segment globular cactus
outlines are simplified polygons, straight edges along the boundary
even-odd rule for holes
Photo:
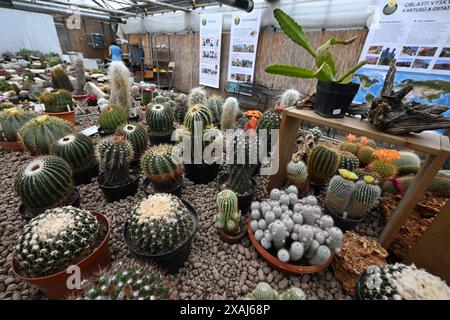
[[[325,245],[320,245],[315,253],[315,254],[309,261],[310,264],[313,265],[322,265],[328,261],[330,259],[331,255],[331,250]]]
[[[165,300],[170,298],[171,289],[165,276],[158,270],[151,266],[140,264],[135,262],[129,263],[118,262],[107,271],[102,271],[96,278],[83,282],[83,295],[78,299],[87,300]]]
[[[338,250],[341,246],[344,237],[343,233],[340,228],[334,227],[332,227],[327,230],[328,234],[328,236],[326,240],[326,243],[329,249],[333,251]]]
[[[69,164],[61,158],[54,156],[43,156],[34,159],[30,162],[19,169],[15,177],[14,184],[14,189],[21,199],[24,206],[37,212],[44,209],[58,206],[65,202],[73,192],[72,171]]]
[[[8,142],[15,142],[19,140],[18,133],[19,130],[25,123],[34,118],[38,116],[36,113],[15,107],[11,107],[0,112],[1,137]]]
[[[115,104],[121,107],[125,112],[128,117],[128,110],[132,107],[131,86],[129,79],[131,77],[131,73],[122,61],[112,61],[108,68],[108,73],[110,80],[111,90],[110,99],[110,103]]]
[[[370,172],[367,170],[363,168],[358,168],[353,171],[358,177],[359,180],[361,180],[365,177],[363,176],[369,175],[371,176],[375,179],[377,184],[381,184],[382,182],[382,178],[378,173],[374,172]]]
[[[222,106],[224,102],[222,97],[215,95],[213,95],[207,99],[207,107],[209,108],[211,115],[211,119],[212,123],[217,124],[219,124],[221,119],[222,111]]]
[[[417,154],[416,154],[412,152],[404,151],[400,151],[400,158],[396,160],[393,161],[393,164],[397,167],[398,171],[397,174],[400,175],[414,174],[418,172],[420,170],[421,162],[421,161]]]
[[[248,297],[251,300],[276,300],[280,299],[278,294],[268,283],[264,282],[260,282]]]
[[[144,89],[143,93],[142,94],[142,104],[146,106],[151,103],[153,102],[153,100],[154,92],[148,89]]]
[[[217,196],[218,213],[214,217],[215,226],[220,229],[224,229],[224,232],[232,234],[240,231],[241,227],[241,214],[238,208],[238,199],[235,193],[231,190],[225,189],[220,192]]]
[[[146,121],[149,128],[149,131],[152,136],[165,136],[169,134],[173,131],[174,115],[173,110],[169,107],[163,104],[150,104],[146,111]]]
[[[301,193],[306,194],[308,189],[308,184],[307,179],[308,175],[307,168],[305,164],[298,155],[294,155],[290,161],[287,166],[287,177],[289,184],[295,185]]]
[[[206,105],[200,104],[191,105],[188,110],[185,116],[184,123],[184,127],[188,129],[192,136],[194,133],[194,127],[196,122],[200,123],[200,127],[201,133],[207,127],[212,124],[212,117],[209,109]]]
[[[134,151],[131,143],[127,141],[125,137],[115,135],[104,138],[98,143],[96,151],[97,158],[99,162],[101,171],[104,173],[102,184],[108,186],[118,186],[125,185],[129,180],[129,173],[130,163],[134,157]]]
[[[378,185],[374,184],[375,181],[373,177],[369,176],[365,176],[363,180],[356,182],[355,187],[350,200],[347,209],[349,218],[359,219],[367,212],[371,209],[381,195],[381,189]]]
[[[427,190],[429,192],[436,196],[443,197],[450,197],[450,175],[448,174],[449,170],[440,170],[436,176],[435,176]],[[383,191],[388,193],[395,194],[403,194],[410,186],[413,182],[416,176],[403,176],[401,177],[396,177],[388,179],[384,182],[383,187]]]
[[[20,128],[19,133],[20,139],[24,145],[33,155],[48,154],[53,143],[60,138],[72,132],[73,128],[70,123],[59,118],[46,115],[42,115],[32,119],[27,122]]]
[[[362,166],[365,166],[369,164],[377,158],[374,155],[375,150],[373,147],[369,146],[363,146],[358,150],[357,155],[357,157]]]
[[[306,298],[304,292],[300,288],[294,287],[289,288],[287,291],[280,295],[280,300],[305,300]]]
[[[204,87],[197,87],[190,90],[188,97],[188,106],[191,107],[195,105],[201,104],[202,105],[207,105],[207,96],[206,91],[202,88]]]
[[[58,140],[51,146],[50,153],[52,155],[57,156],[65,160],[71,167],[74,172],[81,170],[91,165],[95,159],[94,150],[94,146],[90,138],[80,132],[75,134],[70,134],[63,137]]]
[[[140,159],[141,156],[146,149],[148,145],[148,135],[144,127],[139,123],[131,123],[120,127],[116,130],[116,134],[122,136],[126,137],[127,140],[132,144],[134,152],[135,159]]]
[[[287,239],[289,235],[289,233],[286,226],[279,220],[275,220],[274,222],[269,225],[269,230],[271,234],[272,238],[272,241],[276,249],[280,249],[284,247]]]
[[[182,94],[177,95],[174,101],[175,101],[176,105],[174,113],[175,117],[175,120],[180,124],[184,122],[184,118],[188,108],[188,97],[186,94],[180,93]]]
[[[79,58],[77,58],[75,62],[75,69],[74,71],[75,75],[75,79],[74,94],[77,95],[83,95],[84,93],[84,88],[86,83],[85,74],[84,64],[83,59]]]
[[[64,68],[57,66],[58,67],[54,67],[50,74],[53,85],[54,88],[59,89],[64,89],[70,92],[74,91],[73,90],[73,86]]]
[[[183,165],[175,163],[172,158],[172,145],[166,144],[161,144],[150,147],[144,154],[141,159],[141,167],[146,177],[156,185],[159,186],[170,185],[175,183],[181,179],[183,172]]]
[[[99,116],[99,124],[101,129],[107,134],[113,134],[116,130],[118,128],[126,123],[128,118],[126,113],[123,108],[118,105],[114,104],[109,104],[104,107]]]
[[[357,140],[357,137],[353,135],[350,134],[346,136],[345,141],[341,142],[338,147],[340,151],[345,151],[353,153],[355,155],[357,155],[357,153],[360,147],[360,145]]]
[[[139,252],[154,255],[162,254],[177,248],[189,238],[193,233],[195,229],[195,221],[192,214],[179,198],[170,194],[163,194],[160,193],[151,195],[146,199],[141,202],[128,218],[129,231],[132,244]]]
[[[341,151],[340,154],[340,160],[339,167],[340,169],[344,169],[349,171],[353,171],[359,167],[360,162],[356,156],[350,152],[345,151]]]
[[[357,178],[356,174],[344,169],[339,169],[339,175],[334,176],[330,181],[328,186],[326,195],[325,202],[327,206],[334,214],[341,215],[344,213],[355,189],[355,184],[354,182]]]
[[[282,95],[280,96],[279,103],[280,105],[285,107],[288,108],[292,107],[297,100],[301,97],[300,93],[297,90],[293,89],[289,89],[285,91],[284,91]]]
[[[379,149],[374,151],[374,155],[376,158],[369,166],[369,171],[378,173],[381,177],[383,181],[390,177],[396,176],[397,172],[397,168],[393,161],[398,160],[400,157],[399,151],[395,150]]]
[[[60,89],[53,92],[47,93],[47,92],[40,95],[39,99],[45,106],[45,111],[48,113],[57,113],[68,112],[69,110],[73,110],[73,104],[72,95],[68,90]]]
[[[163,95],[159,94],[158,93],[155,97],[154,95],[152,102],[156,104],[163,104],[167,102],[168,102],[169,99]]]
[[[15,249],[17,261],[21,269],[27,276],[34,277],[45,277],[65,270],[68,266],[76,264],[93,252],[99,244],[102,239],[103,233],[101,224],[91,212],[69,206],[60,208],[50,209],[32,219],[29,223],[25,225],[17,241]]]
[[[235,123],[237,118],[240,113],[239,104],[236,98],[232,97],[228,97],[225,101],[222,106],[222,113],[220,122],[221,130],[224,131],[228,129],[232,129]]]
[[[324,145],[317,145],[312,149],[308,155],[307,165],[308,173],[309,178],[311,182],[317,185],[321,185],[331,178],[337,170],[339,166],[339,156],[336,150],[333,149]]]
[[[258,134],[261,134],[262,130],[266,130],[267,144],[267,151],[271,151],[272,147],[274,147],[272,144],[272,134],[274,134],[274,130],[279,130],[281,122],[282,117],[283,107],[277,106],[274,109],[264,112],[259,119],[258,124],[257,131],[258,129]]]
[[[313,134],[314,138],[314,143],[317,144],[319,143],[322,136],[322,132],[320,128],[320,127],[315,126],[317,127],[314,127],[309,131]]]

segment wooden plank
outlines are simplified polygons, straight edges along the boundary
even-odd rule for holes
[[[450,200],[446,204],[442,209],[440,213],[435,217],[430,225],[410,251],[404,261],[409,264],[413,263],[425,269],[429,272],[440,277],[450,284]]]
[[[288,110],[288,116],[297,118],[314,123],[320,124],[335,128],[339,130],[357,135],[362,135],[373,139],[391,143],[401,147],[436,155],[442,150],[443,139],[448,142],[448,138],[440,135],[427,132],[423,132],[419,134],[414,134],[407,136],[398,136],[385,133],[376,129],[367,121],[362,121],[358,119],[349,117],[339,118],[324,118],[317,114],[312,110],[305,109],[301,110],[293,108]]]
[[[387,248],[395,238],[398,232],[415,206],[430,184],[437,173],[442,167],[447,158],[448,152],[443,151],[436,155],[429,155],[429,156],[416,176],[412,184],[408,189],[382,233],[379,240],[383,247]]]

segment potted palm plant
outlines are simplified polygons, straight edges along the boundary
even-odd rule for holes
[[[294,42],[302,47],[314,58],[317,70],[312,70],[296,66],[277,64],[267,67],[265,71],[268,73],[299,78],[315,78],[318,80],[316,92],[316,99],[315,112],[324,117],[332,118],[343,117],[351,103],[359,88],[359,84],[352,82],[352,74],[368,62],[363,60],[343,73],[338,75],[335,62],[329,50],[333,45],[348,45],[354,42],[357,37],[353,37],[346,40],[330,39],[316,49],[313,48],[302,28],[294,19],[280,9],[274,9],[274,15],[284,33]]]

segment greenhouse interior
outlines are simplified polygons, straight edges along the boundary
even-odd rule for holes
[[[448,1],[368,0],[6,0],[0,4],[0,190],[0,300],[222,300],[226,301],[271,300],[450,300],[450,5]],[[254,314],[260,314],[262,304],[254,304]]]

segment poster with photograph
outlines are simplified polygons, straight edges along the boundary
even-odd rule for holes
[[[255,10],[251,13],[239,12],[232,14],[230,41],[229,61],[228,70],[228,81],[252,83],[253,81],[255,64],[261,17],[261,10]]]
[[[378,0],[379,18],[371,27],[359,60],[366,59],[369,63],[355,73],[355,78],[362,84],[354,102],[369,102],[375,97],[379,95],[383,86],[385,75],[392,60],[396,60],[397,73],[394,82],[398,89],[407,85],[414,85],[414,90],[405,98],[427,104],[442,104],[450,106],[450,1],[444,1]],[[450,110],[447,114],[450,118]]]
[[[221,45],[222,23],[223,18],[222,14],[202,14],[200,17],[200,31],[199,76],[199,84],[210,87],[219,88],[220,76],[220,63]]]

